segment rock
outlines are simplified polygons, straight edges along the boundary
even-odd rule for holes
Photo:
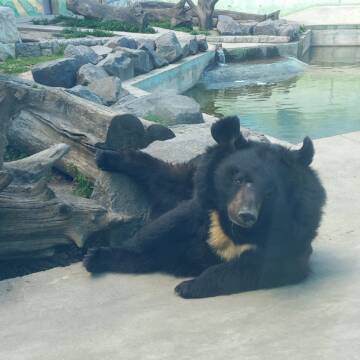
[[[82,65],[90,63],[95,64],[99,61],[99,58],[95,51],[89,47],[88,46],[80,45],[76,46],[71,44],[66,47],[64,54],[67,57],[73,57],[77,59]]]
[[[190,48],[188,43],[183,43],[181,44],[182,48],[182,58],[184,58],[190,55]]]
[[[151,61],[149,53],[143,50],[137,49],[137,50],[125,48],[118,48],[118,50],[124,52],[127,56],[133,60],[134,66],[134,71],[135,75],[143,74],[148,72],[152,70],[154,67],[152,61]]]
[[[156,52],[170,63],[171,63],[181,58],[182,54],[182,49],[180,44],[174,32],[167,32],[159,37],[155,40],[156,48]]]
[[[218,119],[212,116],[206,115],[204,118],[204,123],[187,125],[187,124],[177,126],[172,129],[177,136],[164,142],[157,141],[151,144],[143,151],[152,155],[153,156],[168,162],[180,163],[188,161],[195,157],[204,153],[207,147],[216,144],[210,134],[211,125]],[[269,140],[265,136],[242,127],[241,130],[245,138],[262,142],[269,143]]]
[[[123,81],[134,77],[134,63],[132,59],[127,56],[125,52],[121,51],[117,51],[110,54],[104,59],[97,64],[100,66],[110,75],[117,76]]]
[[[21,42],[21,37],[16,25],[16,21],[15,16],[13,10],[9,7],[4,6],[0,6],[0,43],[5,43],[5,44]]]
[[[112,49],[106,46],[98,45],[94,45],[96,46],[92,46],[91,48],[99,57],[103,58],[105,57],[113,51]]]
[[[108,77],[109,77],[108,73],[101,67],[93,65],[94,64],[85,64],[78,70],[77,77],[77,83],[83,85],[88,85],[92,82]]]
[[[200,52],[204,52],[208,50],[208,44],[205,36],[200,36],[202,37],[197,37],[198,49]]]
[[[139,39],[137,40],[139,44],[138,48],[140,49],[143,44],[147,44],[145,45],[148,46],[151,50],[155,51],[156,47],[155,41],[150,39],[144,38],[146,39]]]
[[[169,126],[179,124],[194,124],[203,122],[203,117],[200,109],[200,105],[192,98],[171,92],[158,92],[131,101],[121,105],[117,105],[112,108],[115,110],[120,110],[125,112],[129,112],[133,114],[158,123]]]
[[[187,39],[183,41],[180,42],[182,47],[183,57],[186,57],[190,55],[194,55],[198,53],[198,42],[194,36],[193,38]]]
[[[152,62],[153,66],[153,67],[158,68],[165,66],[169,64],[169,62],[161,56],[155,51],[154,51],[149,43],[144,43],[139,46],[139,50],[143,50],[147,52],[149,54],[151,62]]]
[[[22,42],[24,43],[16,43],[15,45],[16,53],[16,57],[36,57],[41,56],[42,52],[42,50],[40,46],[40,43],[26,43]]]
[[[107,105],[111,105],[115,103],[121,96],[126,95],[126,91],[122,88],[120,79],[112,76],[108,76],[108,77],[100,79],[90,83],[88,87],[95,94],[102,99],[103,103]]]
[[[9,58],[15,58],[15,45],[13,44],[6,44],[0,43],[0,62],[3,61],[4,61]]]
[[[264,21],[263,21],[256,24],[254,27],[253,31],[254,35],[268,35],[272,36],[277,35],[276,29],[275,25],[276,25],[275,21],[269,19]]]
[[[79,97],[86,99],[95,103],[102,104],[103,104],[103,100],[97,95],[94,92],[90,91],[88,87],[82,85],[78,85],[74,87],[67,90],[67,92],[68,92]]]
[[[276,26],[277,35],[282,36],[287,36],[291,39],[289,40],[292,41],[298,40],[300,33],[300,25],[296,23],[281,23],[277,25]]]
[[[108,41],[105,45],[106,46],[113,49],[117,47],[124,47],[132,49],[137,49],[138,45],[138,44],[135,39],[134,39],[130,37],[122,36],[120,37],[115,37]]]
[[[74,58],[64,58],[35,65],[32,69],[32,74],[35,81],[41,84],[57,87],[61,87],[70,88],[76,85],[76,75],[78,70],[80,66],[79,62]]]
[[[221,35],[247,35],[251,34],[252,29],[255,23],[240,23],[234,20],[232,17],[223,15],[218,15],[217,29]]]

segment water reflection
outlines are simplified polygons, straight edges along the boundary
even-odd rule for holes
[[[215,86],[210,83],[219,73],[211,74],[207,73],[199,84],[188,92],[190,96],[194,97],[200,104],[204,112],[220,116],[228,115],[236,113],[240,115],[243,125],[256,130],[293,143],[299,143],[305,135],[309,135],[314,138],[324,137],[354,131],[360,130],[360,107],[358,106],[360,86],[360,48],[314,48],[306,60],[311,64],[304,71],[292,71],[290,76],[286,77],[286,71],[281,70],[289,67],[288,60],[279,60],[275,63],[267,63],[265,67],[258,69],[260,64],[248,63],[232,64],[226,67],[230,69],[224,82],[217,79]],[[283,80],[273,84],[271,78],[280,73]],[[290,64],[290,68],[294,70],[294,64]],[[247,82],[241,83],[242,78]],[[264,76],[264,68],[267,72]],[[234,75],[231,80],[230,74]],[[286,67],[281,66],[287,63]]]

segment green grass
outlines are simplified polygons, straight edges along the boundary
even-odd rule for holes
[[[21,57],[14,59],[8,59],[3,62],[0,62],[0,73],[13,74],[22,73],[30,70],[33,65],[44,62],[58,59],[64,56],[60,53],[59,53],[52,55],[48,56],[32,57]]]
[[[50,21],[46,19],[34,19],[33,23],[37,25],[44,25],[57,24],[63,26],[74,28],[82,28],[95,29],[105,31],[113,31],[136,32],[151,33],[155,33],[155,31],[152,27],[148,27],[142,31],[138,25],[134,24],[125,23],[117,20],[105,20],[87,19],[83,19],[79,18],[60,15]]]
[[[83,31],[77,28],[68,28],[70,29],[65,29],[63,30],[58,34],[55,36],[67,39],[76,38],[84,38],[89,36],[98,37],[113,37],[114,33],[108,31],[98,30],[87,31]]]
[[[159,124],[166,125],[167,125],[165,120],[159,116],[155,114],[151,113],[149,113],[144,116],[145,119]]]
[[[68,165],[68,172],[72,174],[73,178],[73,194],[82,197],[86,198],[90,198],[93,191],[94,186],[93,182],[89,179],[83,174],[81,173],[75,165],[71,164],[72,165]]]

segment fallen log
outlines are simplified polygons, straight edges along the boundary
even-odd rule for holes
[[[27,158],[11,162],[4,163],[2,174],[8,174],[7,187],[2,186],[4,177],[1,174],[0,211],[0,259],[52,256],[58,246],[71,245],[75,243],[78,247],[82,247],[92,234],[103,229],[107,229],[110,225],[119,224],[127,221],[127,219],[111,212],[94,201],[62,193],[56,193],[48,187],[49,174],[53,165],[69,151],[69,146],[65,144],[57,144],[48,149]]]
[[[12,115],[12,120],[8,130],[8,140],[12,146],[26,153],[31,154],[41,151],[57,143],[64,143],[70,145],[70,151],[55,166],[69,175],[74,175],[74,167],[93,181],[100,174],[94,160],[95,151],[97,147],[107,147],[115,150],[126,148],[144,148],[156,140],[164,140],[174,137],[173,132],[165,126],[142,120],[133,115],[114,111],[104,106],[92,103],[84,99],[72,95],[61,89],[48,87],[25,81],[17,78],[6,76],[0,76],[0,94],[3,94],[3,99],[0,103],[0,114]]]

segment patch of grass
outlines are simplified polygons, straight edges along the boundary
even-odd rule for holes
[[[108,31],[98,30],[86,31],[82,31],[77,28],[68,28],[70,29],[65,29],[63,30],[58,34],[55,36],[67,39],[76,38],[84,38],[89,36],[98,37],[113,37],[114,33]]]
[[[151,27],[147,27],[142,31],[137,24],[132,24],[123,22],[116,20],[108,20],[86,19],[66,16],[60,15],[55,18],[50,20],[46,19],[34,19],[33,23],[37,25],[44,25],[57,24],[73,28],[84,28],[100,30],[105,31],[118,31],[142,33],[155,33],[155,30]]]
[[[82,197],[86,198],[90,198],[93,191],[94,186],[93,182],[80,172],[76,166],[72,164],[68,166],[68,170],[73,176],[73,194]]]
[[[184,25],[172,26],[170,21],[154,21],[150,23],[151,26],[158,27],[166,29],[168,29],[176,31],[180,31],[190,33],[193,31],[194,31],[192,25],[182,26]]]
[[[9,144],[6,148],[4,155],[4,161],[7,162],[19,160],[29,156],[29,155],[15,148],[10,145]]]
[[[192,35],[203,35],[207,36],[211,34],[210,33],[209,31],[201,30],[193,30],[189,33]]]
[[[302,33],[306,32],[306,28],[305,25],[301,24],[303,25],[300,25],[300,33]]]
[[[21,57],[14,59],[8,59],[3,62],[0,62],[0,73],[12,74],[21,73],[31,70],[31,67],[39,63],[58,59],[64,56],[60,53],[59,53],[52,55],[47,56],[31,57]]]
[[[144,116],[145,119],[159,124],[166,125],[166,121],[164,121],[164,119],[157,115],[152,113],[149,113]]]

